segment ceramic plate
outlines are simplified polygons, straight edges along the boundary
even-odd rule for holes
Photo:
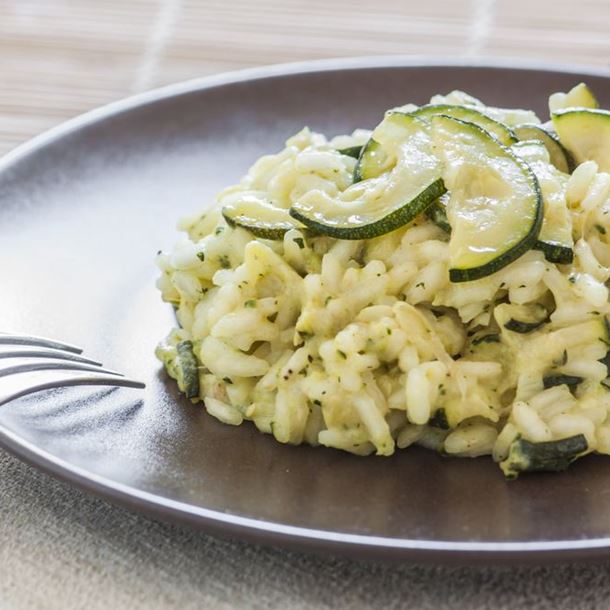
[[[491,459],[447,459],[421,449],[400,451],[391,458],[361,458],[329,449],[280,445],[248,424],[237,428],[220,424],[179,395],[153,356],[154,347],[174,322],[171,308],[161,302],[154,285],[157,273],[153,261],[156,251],[174,244],[176,219],[212,201],[217,190],[236,181],[259,155],[279,149],[287,137],[305,125],[331,135],[377,124],[385,108],[411,101],[423,104],[432,94],[460,87],[491,104],[525,106],[545,114],[547,95],[586,79],[606,106],[610,105],[610,78],[599,73],[500,66],[419,65],[403,60],[378,59],[310,63],[245,72],[186,83],[117,103],[65,124],[8,155],[0,165],[0,317],[2,328],[44,335],[78,344],[107,365],[147,382],[147,390],[71,388],[21,399],[0,409],[0,444],[14,454],[61,479],[154,517],[181,521],[212,532],[262,542],[371,557],[439,561],[542,560],[610,554],[610,460],[600,457],[586,457],[563,474],[526,476],[508,483]]]

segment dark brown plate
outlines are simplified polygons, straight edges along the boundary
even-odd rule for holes
[[[416,448],[388,458],[360,458],[329,449],[283,446],[247,425],[237,428],[222,425],[179,396],[154,359],[153,349],[174,321],[170,308],[161,303],[155,287],[154,252],[174,243],[176,218],[212,200],[215,191],[237,180],[259,155],[280,148],[285,138],[305,125],[332,135],[374,125],[388,106],[427,100],[431,94],[462,88],[492,104],[529,106],[544,114],[548,94],[586,80],[608,106],[610,102],[610,77],[599,74],[489,66],[417,65],[398,59],[323,62],[245,72],[178,85],[103,108],[45,134],[6,157],[0,167],[0,317],[2,328],[50,336],[79,344],[112,367],[148,382],[146,391],[67,389],[16,401],[0,410],[0,444],[11,452],[58,477],[117,502],[158,517],[182,521],[210,531],[253,540],[374,557],[440,561],[541,560],[610,554],[610,460],[600,457],[587,457],[562,474],[528,476],[508,484],[490,459],[450,460]]]

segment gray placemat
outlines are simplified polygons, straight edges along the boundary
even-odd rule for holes
[[[193,608],[219,609],[228,608],[344,608],[483,609],[572,610],[610,607],[610,563],[580,564],[516,568],[500,567],[448,567],[380,564],[304,554],[214,538],[192,530],[151,520],[75,490],[0,452],[0,607],[18,610],[34,608],[46,609]]]

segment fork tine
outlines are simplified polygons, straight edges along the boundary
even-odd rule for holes
[[[0,394],[0,405],[5,404],[17,398],[33,393],[44,390],[64,387],[84,385],[101,386],[111,386],[137,388],[141,389],[145,387],[143,383],[123,377],[104,374],[78,374],[69,376],[62,376],[48,381],[42,382],[12,391],[4,394]]]
[[[89,371],[124,377],[121,373],[94,365],[73,361],[51,360],[49,361],[39,360],[37,361],[24,363],[3,368],[0,368],[0,377],[29,372],[41,371],[58,370]]]
[[[0,344],[37,346],[63,350],[78,354],[82,353],[82,349],[74,345],[49,339],[43,337],[5,333],[0,333]]]
[[[0,358],[24,358],[39,357],[66,360],[101,366],[100,362],[87,358],[72,352],[51,348],[33,347],[14,347],[10,346],[0,350]]]

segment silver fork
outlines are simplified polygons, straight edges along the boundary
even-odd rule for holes
[[[0,332],[0,378],[9,378],[10,382],[6,388],[0,379],[0,406],[19,397],[46,389],[80,385],[109,386],[144,388],[145,384],[125,377],[119,373],[102,367],[101,363],[82,356],[82,349],[73,345],[35,336]]]

